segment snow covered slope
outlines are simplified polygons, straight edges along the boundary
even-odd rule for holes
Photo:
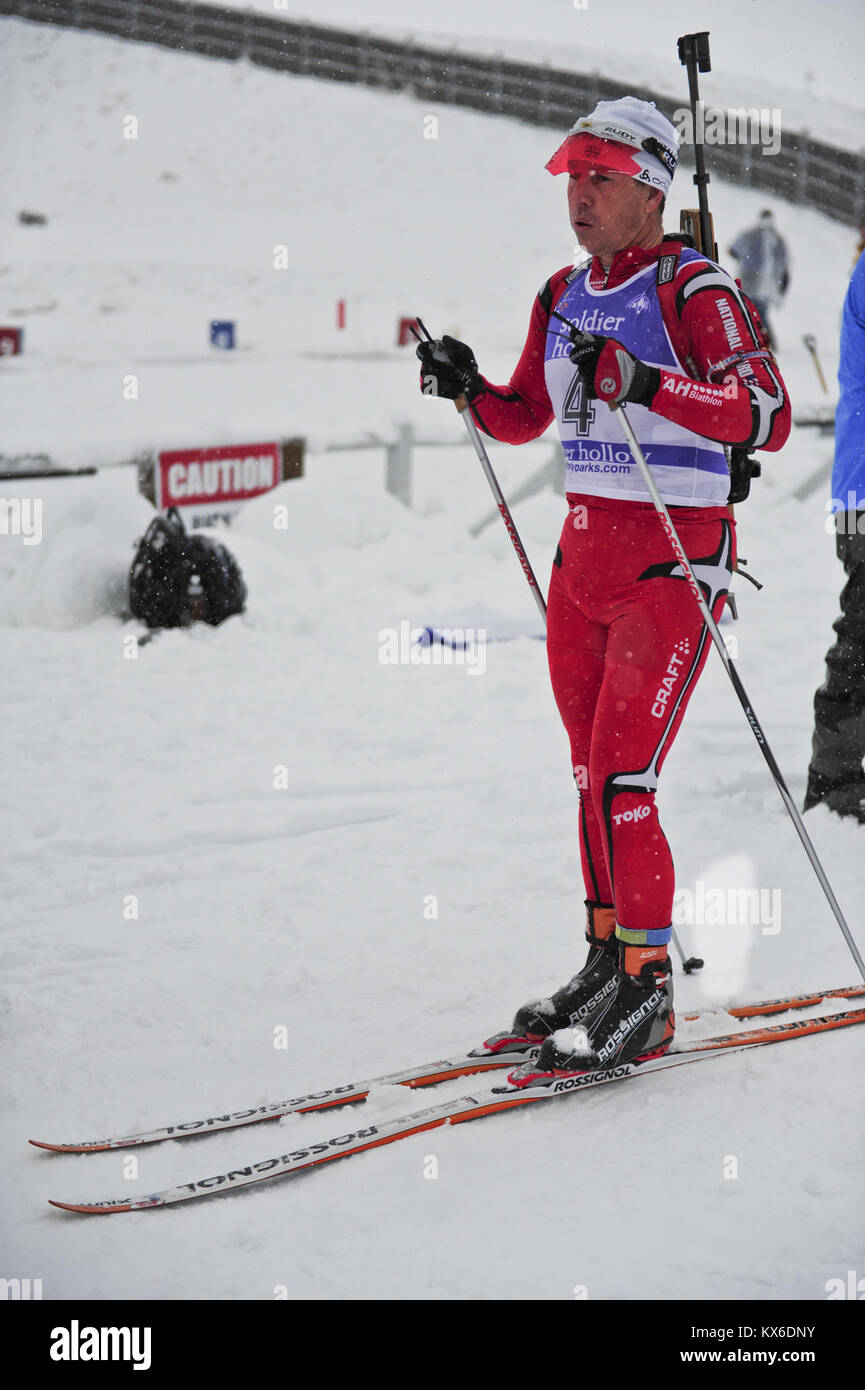
[[[3,451],[46,449],[67,464],[124,458],[142,445],[309,433],[309,477],[251,505],[228,536],[249,581],[249,613],[217,630],[166,633],[128,660],[118,608],[131,546],[148,516],[128,469],[41,484],[42,544],[1,537],[0,684],[7,736],[0,800],[2,927],[3,1269],[44,1278],[44,1297],[270,1299],[281,1284],[293,1298],[570,1298],[658,1297],[823,1299],[826,1280],[862,1265],[860,1038],[852,1031],[584,1096],[537,1115],[505,1116],[383,1150],[309,1179],[162,1216],[67,1222],[43,1201],[150,1191],[339,1131],[325,1116],[140,1154],[135,1178],[115,1155],[53,1160],[26,1149],[27,1137],[77,1138],[246,1105],[445,1054],[507,1025],[517,1004],[565,980],[581,957],[575,797],[540,641],[489,643],[483,667],[383,664],[383,633],[492,609],[511,621],[531,615],[530,598],[501,526],[467,534],[492,503],[449,409],[419,397],[411,355],[389,347],[400,311],[463,331],[489,373],[505,380],[521,344],[534,290],[572,252],[560,187],[542,171],[550,140],[513,123],[442,110],[438,143],[422,139],[422,105],[17,23],[4,26],[17,97],[1,138],[16,157],[0,210],[9,231],[0,320],[26,308],[27,355],[2,363]],[[679,1009],[854,981],[854,970],[719,663],[712,657],[664,775],[660,802],[682,889],[777,889],[782,910],[770,921],[680,926],[685,947],[706,957],[703,975],[677,979]],[[820,490],[802,504],[787,495],[831,450],[804,433],[794,437],[741,512],[741,547],[765,590],[740,585],[739,669],[795,795],[803,791],[811,711],[840,585]],[[853,240],[841,228],[776,205],[795,257],[791,299],[777,323],[793,398],[817,394],[799,336],[816,331],[829,371]],[[392,429],[404,417],[454,448],[419,451],[416,514],[386,496],[376,453],[325,454],[323,443]],[[807,823],[862,943],[863,832],[817,810]],[[546,581],[563,504],[549,491],[515,509],[534,564]],[[626,1271],[618,1247],[647,1207],[699,1209],[700,1224],[664,1218],[663,1288],[653,1241],[634,1248]],[[712,183],[715,216],[726,240],[765,200]],[[550,456],[552,439],[527,450],[492,450],[509,488]],[[210,358],[205,325],[236,314],[244,349],[235,360]],[[9,227],[21,205],[46,210],[47,228]],[[353,337],[338,338],[332,304],[349,295]],[[375,1096],[371,1116],[417,1104],[403,1092]],[[122,141],[122,116],[138,113],[139,141]],[[275,243],[290,246],[290,270],[271,269]],[[122,378],[139,374],[139,401],[123,401]],[[289,529],[273,528],[273,502],[287,503]]]
[[[681,34],[709,30],[713,71],[701,77],[701,91],[707,103],[729,107],[780,107],[782,126],[857,151],[863,151],[861,53],[865,38],[865,14],[858,0],[830,0],[818,8],[806,0],[728,0],[721,6],[700,0],[655,0],[650,7],[624,0],[605,3],[587,0],[441,0],[432,5],[402,0],[366,0],[360,9],[354,0],[220,0],[225,6],[471,52],[487,52],[567,70],[597,72],[626,83],[638,80],[652,90],[683,101],[688,87],[677,60],[676,41]]]

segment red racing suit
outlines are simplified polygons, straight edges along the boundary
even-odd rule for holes
[[[525,348],[507,386],[486,382],[470,406],[479,428],[500,441],[517,444],[541,435],[556,417],[566,457],[569,510],[552,570],[548,601],[548,659],[553,691],[570,743],[572,765],[580,796],[579,837],[587,901],[615,907],[617,938],[648,955],[670,942],[675,881],[671,852],[654,804],[660,772],[707,657],[711,639],[637,470],[612,412],[596,398],[587,398],[567,354],[566,329],[550,310],[558,308],[572,324],[615,338],[637,357],[660,369],[660,385],[647,407],[628,404],[627,413],[715,619],[719,621],[735,562],[735,524],[726,501],[730,484],[723,444],[778,450],[790,431],[790,404],[775,361],[759,342],[736,283],[716,265],[669,238],[651,250],[633,247],[618,253],[607,272],[596,257],[588,269],[557,271],[535,299]]]

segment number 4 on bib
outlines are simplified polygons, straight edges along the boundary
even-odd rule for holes
[[[581,437],[588,436],[590,427],[595,418],[595,408],[592,403],[592,399],[586,395],[584,383],[579,373],[575,373],[573,381],[567,392],[563,405],[562,416],[563,420],[577,424],[577,434]]]

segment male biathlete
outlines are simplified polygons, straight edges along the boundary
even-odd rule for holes
[[[570,225],[592,260],[588,268],[561,268],[546,282],[535,300],[525,347],[508,385],[495,386],[481,376],[470,347],[450,337],[419,345],[422,390],[451,400],[464,393],[480,430],[512,445],[537,437],[556,419],[565,454],[568,511],[552,570],[548,599],[547,651],[553,691],[568,737],[580,799],[579,844],[586,892],[588,957],[583,969],[551,997],[519,1008],[512,1034],[543,1041],[533,1077],[606,1067],[669,1048],[674,1028],[670,943],[675,870],[654,802],[659,776],[712,643],[610,404],[622,403],[716,622],[721,614],[735,562],[735,526],[727,502],[731,484],[724,444],[778,450],[790,431],[790,405],[776,363],[762,342],[734,280],[708,258],[662,232],[662,210],[677,163],[677,132],[653,104],[625,96],[578,120],[546,167],[554,174],[567,173]]]

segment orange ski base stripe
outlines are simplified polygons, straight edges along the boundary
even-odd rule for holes
[[[865,1007],[819,1018],[797,1020],[781,1025],[770,1025],[764,1028],[747,1030],[737,1034],[720,1035],[703,1041],[698,1041],[688,1045],[689,1052],[695,1052],[740,1046],[757,1046],[764,1042],[769,1043],[817,1033],[865,1022]]]
[[[748,1018],[815,1006],[825,999],[843,999],[860,998],[865,996],[865,985],[860,985],[784,997],[744,1006],[717,1006],[719,1012],[725,1012],[736,1018]],[[683,1019],[694,1022],[701,1014],[683,1014]],[[708,1008],[703,1012],[708,1013],[712,1009]]]

